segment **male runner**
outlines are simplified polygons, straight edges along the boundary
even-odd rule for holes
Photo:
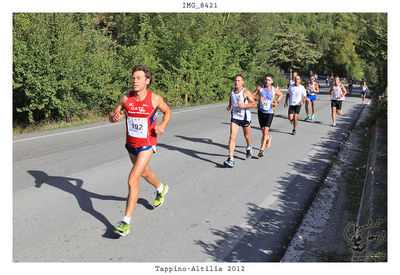
[[[337,75],[334,79],[334,82],[330,89],[331,102],[332,114],[332,119],[333,121],[332,126],[336,126],[336,116],[335,114],[339,115],[341,114],[342,102],[343,101],[346,94],[347,94],[347,90],[345,89],[344,85],[340,83],[340,79]]]
[[[225,166],[232,168],[235,166],[234,155],[234,151],[236,143],[236,138],[239,127],[243,128],[244,137],[245,137],[247,145],[246,154],[246,158],[248,159],[252,156],[251,137],[250,133],[251,115],[250,108],[256,107],[256,104],[250,91],[243,87],[244,83],[244,79],[242,75],[238,75],[234,78],[235,88],[231,89],[230,95],[230,99],[229,104],[227,108],[228,111],[231,110],[231,123],[230,128],[229,151],[229,157],[224,163]]]
[[[360,86],[360,90],[361,94],[362,104],[364,104],[364,102],[366,95],[367,91],[369,91],[369,89],[366,83],[366,81],[362,81],[361,85]]]
[[[315,109],[316,101],[316,94],[319,93],[319,84],[315,81],[315,77],[311,75],[310,82],[307,86],[307,98],[305,104],[306,116],[305,121],[307,121],[309,119],[314,120]],[[312,114],[310,118],[309,114],[309,110],[308,106],[310,102],[312,106]]]
[[[287,88],[291,87],[295,85],[295,79],[298,74],[296,71],[293,71],[292,76],[293,76],[291,80],[289,75],[289,82],[287,87],[289,87]]]
[[[350,96],[352,92],[353,83],[353,79],[350,79],[348,83],[348,89]]]
[[[286,108],[288,105],[288,101],[289,99],[289,103],[288,118],[291,124],[293,122],[293,126],[292,135],[296,135],[296,129],[298,121],[298,117],[301,107],[306,100],[306,91],[303,85],[301,85],[301,79],[300,75],[297,75],[295,79],[295,85],[291,87],[290,86],[286,95],[286,98],[284,106]]]
[[[333,74],[332,74],[329,80],[329,84],[330,88],[331,88],[334,82],[334,79]]]
[[[281,100],[283,96],[279,89],[272,86],[273,82],[273,75],[267,74],[264,79],[265,83],[262,87],[258,86],[255,92],[257,96],[256,101],[259,101],[258,108],[258,118],[261,130],[263,134],[261,141],[261,145],[258,157],[264,157],[264,148],[270,146],[272,137],[269,133],[269,131],[273,118],[275,112],[275,108]]]
[[[158,207],[162,205],[164,201],[164,197],[169,189],[167,185],[160,183],[154,172],[150,169],[149,164],[150,159],[156,150],[157,136],[163,134],[166,126],[169,122],[171,118],[171,112],[168,106],[164,101],[162,97],[146,89],[151,85],[152,78],[152,74],[150,69],[144,66],[134,66],[132,73],[132,81],[133,91],[123,95],[118,106],[109,115],[110,122],[119,122],[123,117],[123,110],[125,110],[126,120],[126,148],[133,165],[129,175],[128,181],[129,191],[126,206],[125,216],[116,228],[114,232],[122,236],[126,236],[130,230],[130,225],[131,217],[137,202],[139,194],[139,183],[141,177],[156,188],[157,194],[153,206]],[[163,121],[157,126],[157,110],[159,109],[164,113]]]

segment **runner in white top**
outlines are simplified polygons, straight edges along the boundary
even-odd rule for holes
[[[295,86],[289,87],[288,91],[286,95],[286,98],[284,106],[286,108],[288,105],[288,100],[289,102],[288,118],[291,123],[293,123],[293,127],[292,134],[295,135],[296,133],[296,129],[298,121],[298,117],[301,107],[304,103],[306,100],[306,91],[303,85],[301,85],[301,78],[298,74],[295,79]]]
[[[336,114],[339,115],[341,114],[342,103],[347,93],[347,91],[343,84],[340,83],[340,79],[337,75],[334,79],[334,82],[330,89],[331,102],[332,114],[332,122],[333,120],[332,126],[336,126]]]
[[[366,95],[367,91],[369,91],[369,89],[366,83],[366,81],[362,81],[360,86],[360,90],[362,102],[363,105],[364,103],[364,102]]]
[[[235,88],[231,89],[230,96],[230,101],[227,110],[231,110],[231,123],[230,128],[229,151],[229,157],[224,163],[225,166],[232,168],[235,166],[234,155],[234,151],[236,144],[236,138],[239,127],[243,128],[244,137],[245,137],[247,145],[246,152],[246,158],[248,159],[252,156],[251,137],[250,133],[251,115],[250,108],[253,108],[257,106],[255,102],[252,94],[250,91],[243,87],[244,83],[244,79],[242,75],[238,75],[234,78]]]

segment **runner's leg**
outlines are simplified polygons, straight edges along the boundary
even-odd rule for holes
[[[260,130],[262,130],[263,136],[261,140],[261,145],[260,150],[264,150],[266,143],[269,137],[269,130],[270,128],[268,127],[264,127]]]
[[[229,156],[232,157],[234,156],[234,151],[236,144],[236,138],[239,127],[240,126],[236,124],[231,122],[230,131],[229,148]]]
[[[293,113],[292,113],[288,115],[288,118],[291,123],[293,122]]]
[[[127,217],[131,217],[137,202],[139,195],[139,185],[140,179],[146,167],[147,167],[151,157],[153,154],[153,150],[148,150],[139,152],[137,156],[130,154],[129,155],[132,161],[133,166],[129,175],[128,182],[129,191],[127,201],[125,215]]]
[[[332,108],[332,120],[334,124],[336,121],[335,112],[336,114],[336,107],[332,107],[331,110]]]
[[[308,111],[309,107],[308,109],[310,100],[311,99],[307,98],[305,104],[306,117],[307,116],[309,116],[309,109]]]
[[[315,99],[312,103],[312,115],[316,114],[315,113],[315,107],[316,103],[315,105],[316,101]]]
[[[243,127],[243,133],[246,140],[247,146],[248,147],[252,146],[251,145],[251,139],[250,130],[251,126],[250,125],[246,127]]]
[[[154,172],[153,172],[148,164],[145,168],[142,174],[142,176],[149,184],[153,185],[156,189],[160,187],[161,184]]]
[[[296,113],[294,113],[294,117],[293,130],[296,130],[297,125],[298,121],[298,114]]]

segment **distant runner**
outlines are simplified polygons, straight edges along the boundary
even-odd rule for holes
[[[246,157],[247,159],[251,158],[252,154],[251,137],[250,133],[251,115],[250,108],[257,107],[252,94],[250,91],[243,87],[244,83],[244,79],[242,75],[237,75],[234,79],[235,87],[230,92],[230,98],[229,105],[227,108],[228,111],[231,110],[231,123],[230,128],[229,151],[229,157],[224,163],[225,166],[232,168],[235,166],[234,155],[234,151],[236,144],[236,138],[239,127],[243,128],[244,137],[245,137],[247,145],[246,152]]]
[[[295,79],[298,74],[296,71],[293,71],[292,74],[292,78],[291,80],[289,75],[289,82],[287,88],[291,87],[295,85]]]
[[[259,101],[258,108],[258,118],[261,130],[263,134],[261,141],[261,145],[258,157],[264,157],[264,148],[270,146],[272,137],[269,133],[269,131],[274,115],[275,111],[275,107],[279,104],[283,96],[279,89],[272,86],[273,82],[273,75],[267,74],[264,79],[265,83],[262,87],[258,86],[256,91],[254,95],[256,96],[256,101]]]
[[[360,86],[360,90],[361,94],[362,104],[364,104],[365,96],[366,98],[367,91],[369,91],[369,89],[366,83],[366,81],[363,81]]]
[[[288,105],[288,100],[289,102],[288,119],[293,125],[292,135],[296,135],[296,129],[298,122],[298,116],[300,112],[301,108],[301,107],[306,100],[306,91],[303,85],[301,85],[301,78],[298,74],[295,79],[295,85],[291,87],[290,86],[286,95],[286,98],[284,106],[286,108]]]
[[[310,119],[313,121],[315,119],[314,114],[315,114],[316,96],[319,92],[319,84],[315,81],[315,77],[313,76],[311,76],[311,80],[309,84],[307,86],[307,98],[305,104],[306,116],[305,121],[309,119]],[[312,114],[313,115],[309,116],[309,110],[308,106],[310,102],[312,106]]]
[[[349,95],[351,95],[352,91],[353,83],[353,79],[350,79],[348,83],[348,87]]]
[[[154,203],[154,207],[159,207],[163,204],[165,195],[168,191],[169,187],[165,184],[160,183],[154,172],[149,168],[149,162],[154,152],[156,152],[157,136],[163,134],[166,126],[169,122],[171,118],[171,112],[168,106],[164,101],[162,97],[146,89],[151,84],[152,74],[150,69],[144,66],[134,66],[132,73],[132,82],[133,90],[123,95],[118,106],[109,115],[109,120],[113,123],[120,121],[123,117],[123,110],[125,110],[126,120],[126,148],[133,165],[128,180],[129,191],[126,206],[125,215],[123,219],[115,229],[115,233],[122,236],[126,236],[130,231],[130,227],[131,217],[137,202],[139,194],[139,183],[141,177],[156,188],[157,194]],[[164,113],[162,124],[157,125],[157,109]]]
[[[347,93],[347,91],[343,84],[340,83],[340,79],[337,75],[334,79],[334,82],[330,89],[331,102],[332,116],[332,122],[333,120],[332,126],[336,126],[336,114],[339,115],[341,114],[342,104],[344,98]]]

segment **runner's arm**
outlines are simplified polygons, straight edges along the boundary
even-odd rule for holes
[[[305,104],[303,103],[306,102],[307,98],[307,93],[305,89],[303,91],[303,98],[301,102],[301,105]]]
[[[126,102],[127,98],[127,95],[124,95],[121,99],[119,104],[118,105],[113,111],[109,113],[109,120],[112,124],[113,123],[120,121],[123,117],[124,116],[123,113],[124,106]]]
[[[317,82],[316,84],[315,88],[316,86],[315,92],[318,93],[319,93],[319,85]]]
[[[285,104],[284,102],[284,107],[287,107],[288,106],[289,92],[287,92],[286,95]]]
[[[340,96],[343,97],[347,94],[347,91],[345,87],[343,86],[345,85],[341,85],[342,90],[344,93]]]
[[[161,112],[163,112],[163,119],[161,123],[155,127],[155,133],[158,135],[160,135],[164,133],[164,130],[168,123],[170,122],[172,114],[170,109],[166,102],[165,102],[161,96],[154,94],[153,93],[156,105]]]
[[[241,102],[238,103],[238,107],[241,108],[253,108],[257,106],[257,105],[254,99],[252,93],[248,90],[246,88],[243,94],[244,98],[248,98],[246,99],[251,103],[245,104]]]
[[[259,101],[260,99],[260,94],[261,86],[259,85],[258,84],[256,89],[252,94],[255,101]]]
[[[231,96],[229,96],[229,104],[226,109],[229,111],[231,108]]]
[[[282,99],[283,95],[281,91],[278,89],[276,89],[276,93],[278,96],[278,98],[273,102],[273,106],[276,107]]]

